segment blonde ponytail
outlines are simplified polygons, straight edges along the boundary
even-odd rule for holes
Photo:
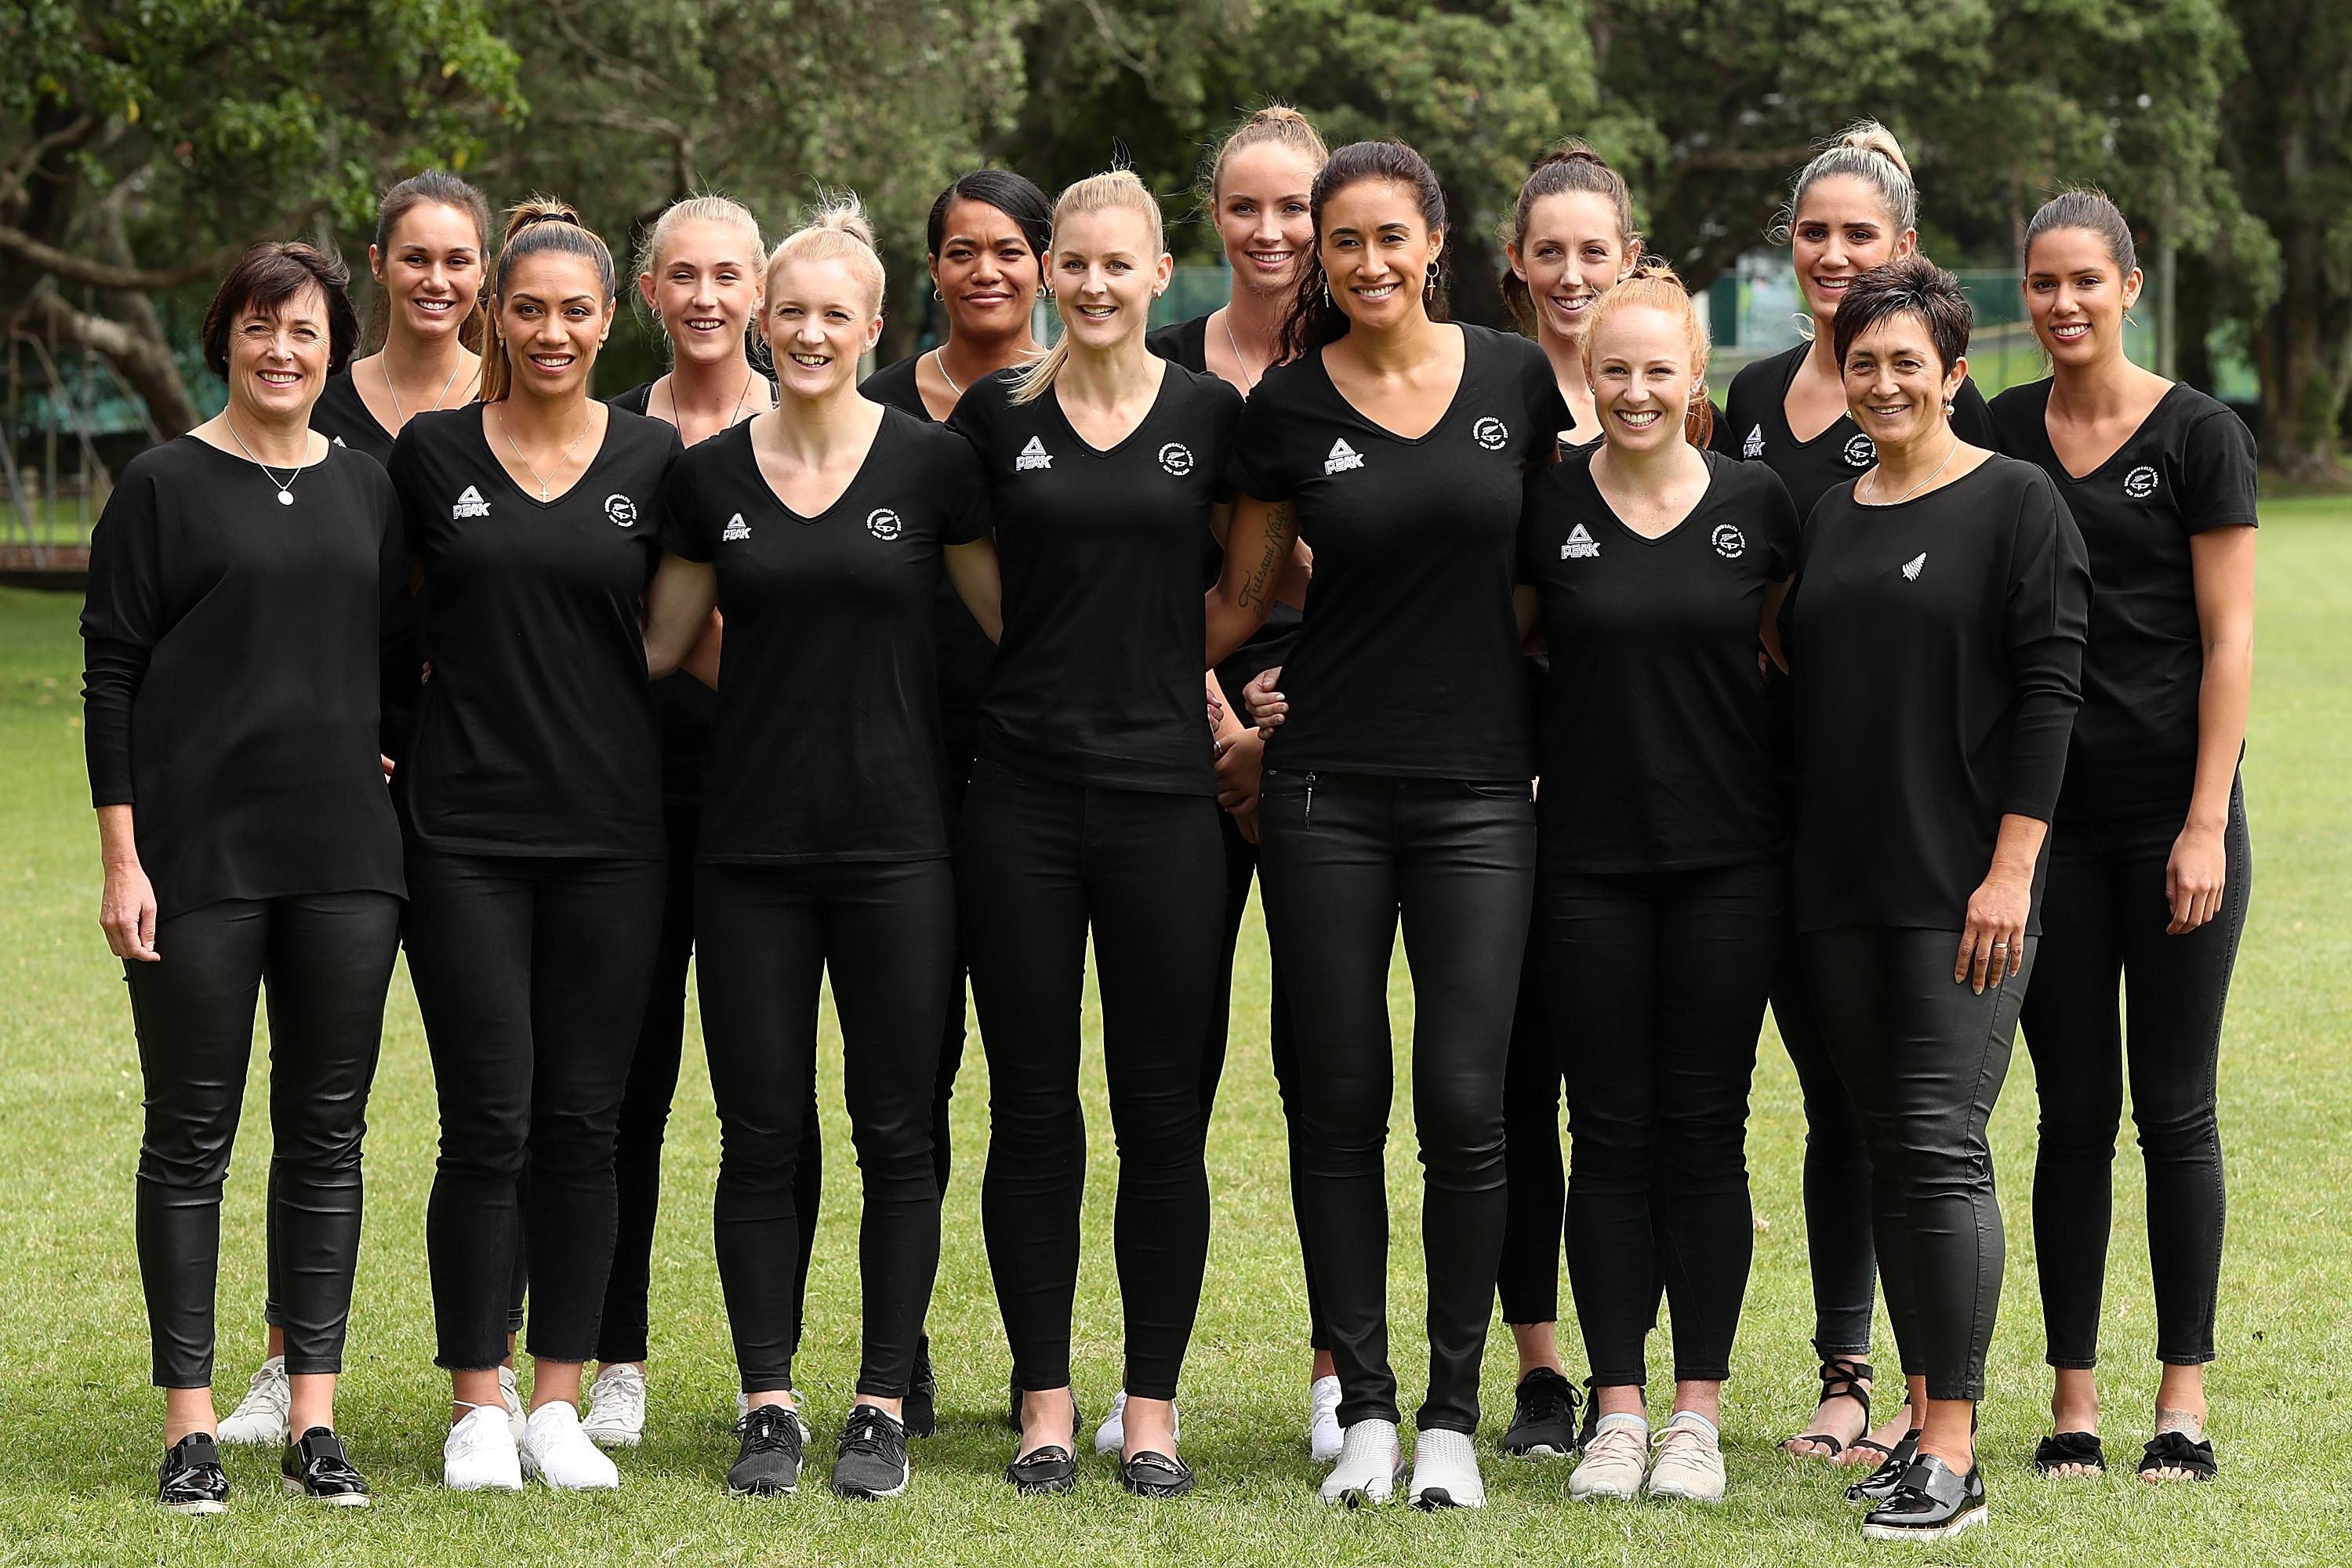
[[[1164,226],[1158,201],[1132,171],[1122,167],[1078,180],[1062,193],[1054,208],[1054,226],[1056,233],[1071,216],[1113,210],[1133,210],[1148,217],[1151,233],[1150,250],[1155,261],[1164,251]],[[1049,391],[1068,357],[1071,339],[1066,321],[1055,343],[1017,373],[1010,402],[1016,406],[1034,402]]]

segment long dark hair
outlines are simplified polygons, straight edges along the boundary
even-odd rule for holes
[[[478,353],[486,335],[490,289],[489,208],[483,194],[467,181],[444,171],[431,168],[390,186],[381,200],[373,243],[380,264],[389,264],[391,242],[401,220],[415,207],[427,205],[446,205],[470,217],[477,231],[481,284],[473,308],[458,330],[462,346]],[[377,287],[366,341],[380,349],[388,334],[391,300],[387,289]]]
[[[1309,197],[1317,241],[1300,272],[1297,291],[1285,315],[1279,340],[1281,362],[1299,359],[1346,334],[1349,320],[1330,296],[1319,252],[1325,208],[1332,195],[1360,182],[1381,179],[1403,185],[1414,192],[1424,225],[1433,232],[1447,223],[1444,197],[1435,172],[1419,153],[1401,140],[1355,142],[1336,151],[1317,175]],[[1423,280],[1428,312],[1433,320],[1446,320],[1442,282],[1443,253]]]

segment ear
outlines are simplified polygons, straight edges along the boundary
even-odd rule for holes
[[[1157,298],[1164,294],[1171,280],[1173,263],[1172,254],[1163,251],[1160,256],[1155,271],[1154,297]]]
[[[655,278],[650,270],[639,274],[636,279],[636,286],[641,298],[649,310],[657,310]]]
[[[1944,377],[1943,385],[1943,400],[1948,404],[1956,398],[1958,389],[1968,377],[1968,358],[1963,354],[1956,360]]]
[[[1897,239],[1894,259],[1906,259],[1916,252],[1918,246],[1918,237],[1916,228],[1906,228]]]
[[[2128,311],[2141,296],[2145,286],[2145,274],[2141,268],[2134,267],[2124,279],[2122,293],[2124,309]]]
[[[383,258],[378,247],[372,242],[368,247],[368,263],[370,273],[380,285],[383,283]]]
[[[884,327],[884,318],[878,310],[869,322],[863,335],[863,351],[871,352],[876,348]]]
[[[600,344],[609,341],[616,311],[618,300],[616,297],[606,301],[604,308],[602,331],[599,339]]]
[[[1528,282],[1519,246],[1514,242],[1506,242],[1504,247],[1507,265],[1512,274],[1523,283]]]

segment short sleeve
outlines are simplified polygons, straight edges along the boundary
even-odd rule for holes
[[[1531,469],[1523,479],[1523,494],[1517,535],[1515,584],[1529,586],[1539,582],[1544,547],[1538,536],[1546,516],[1557,499],[1556,489],[1561,472],[1559,464],[1549,464]]]
[[[421,519],[431,516],[431,507],[423,493],[425,483],[421,446],[424,437],[420,427],[427,416],[410,420],[394,444],[384,467],[394,485],[400,515],[401,551],[411,556],[423,552]]]
[[[2257,526],[2257,452],[2251,432],[2237,414],[2224,407],[2211,410],[2190,426],[2183,447],[2181,514],[2186,531],[2191,535],[2225,526]]]
[[[1966,442],[1989,450],[1999,451],[2000,447],[1999,434],[1988,403],[1971,377],[1965,377],[1954,399],[1951,421],[1953,429]]]
[[[1284,405],[1289,381],[1297,373],[1290,365],[1269,372],[1245,404],[1237,421],[1225,478],[1230,491],[1267,502],[1286,501],[1295,492],[1295,479],[1286,458],[1286,428],[1288,421]]]
[[[939,454],[934,466],[944,513],[940,537],[943,543],[953,546],[971,543],[988,536],[993,526],[986,478],[977,452],[968,441],[939,437]]]
[[[663,550],[690,563],[708,563],[713,559],[716,543],[709,517],[700,503],[696,474],[707,459],[681,460],[673,464],[661,488],[662,526],[660,541]]]
[[[1521,460],[1528,463],[1547,464],[1554,460],[1559,451],[1559,432],[1572,426],[1572,416],[1560,392],[1549,361],[1539,347],[1520,338],[1507,340],[1522,346],[1522,374],[1528,419],[1520,447]]]
[[[1767,545],[1767,581],[1780,583],[1795,574],[1801,552],[1801,524],[1784,480],[1767,465],[1741,465],[1743,476],[1752,469],[1757,476],[1756,516]]]
[[[1240,425],[1247,405],[1242,395],[1222,380],[1209,377],[1213,385],[1215,445],[1213,460],[1209,469],[1213,477],[1212,494],[1215,503],[1231,504],[1236,493],[1232,458]]]
[[[655,514],[648,521],[647,532],[657,543],[669,536],[672,510],[668,501],[669,479],[680,469],[685,447],[677,430],[665,422],[655,422],[663,436],[658,482],[653,488],[653,506]],[[651,558],[647,564],[647,578],[658,567],[659,552],[658,549],[649,552]]]
[[[1003,372],[973,384],[961,394],[946,424],[948,428],[963,437],[982,460],[983,472],[987,471],[986,460],[993,443],[998,406],[1007,395]]]
[[[1727,413],[1710,398],[1707,402],[1709,423],[1706,448],[1734,460],[1741,459],[1740,441],[1732,432]]]

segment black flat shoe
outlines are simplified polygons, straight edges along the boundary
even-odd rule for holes
[[[1849,1502],[1880,1503],[1889,1499],[1899,1487],[1915,1458],[1922,1430],[1914,1427],[1898,1442],[1884,1462],[1865,1479],[1850,1486],[1844,1495]]]
[[[929,1341],[926,1335],[919,1342],[908,1391],[902,1403],[903,1426],[908,1437],[927,1438],[937,1435],[936,1402],[937,1389],[936,1378],[929,1354]]]
[[[1143,1497],[1173,1498],[1191,1491],[1197,1482],[1193,1472],[1178,1458],[1146,1449],[1121,1463],[1122,1486],[1129,1492]]]
[[[1023,1495],[1039,1496],[1066,1492],[1076,1487],[1076,1472],[1075,1458],[1069,1449],[1049,1444],[1008,1465],[1004,1478]]]
[[[2032,1458],[2032,1467],[2039,1473],[2049,1476],[2063,1467],[2083,1467],[2098,1476],[2105,1473],[2105,1464],[2101,1438],[2095,1433],[2074,1431],[2051,1434],[2040,1439]]]
[[[739,1457],[727,1477],[727,1491],[733,1496],[784,1496],[795,1492],[803,1459],[804,1436],[801,1419],[792,1407],[772,1405],[752,1407],[734,1427],[740,1439]]]
[[[189,1516],[225,1512],[229,1486],[220,1464],[215,1437],[210,1433],[192,1433],[168,1448],[159,1468],[158,1504],[166,1510]]]
[[[313,1426],[285,1449],[281,1460],[282,1487],[289,1494],[305,1496],[335,1507],[368,1507],[369,1489],[362,1475],[351,1464],[337,1435],[326,1426]]]
[[[1549,1368],[1538,1367],[1527,1373],[1516,1386],[1514,1416],[1501,1441],[1501,1453],[1510,1458],[1544,1458],[1570,1457],[1578,1448],[1577,1418],[1580,1398],[1563,1375]]]
[[[2158,1479],[2158,1471],[2169,1468],[2186,1471],[2194,1481],[2211,1480],[2218,1473],[2218,1463],[2210,1439],[2191,1439],[2185,1432],[2170,1431],[2158,1434],[2146,1446],[2137,1472],[2152,1480]]]
[[[1990,1511],[1979,1468],[1975,1466],[1963,1477],[1933,1455],[1916,1458],[1895,1492],[1865,1516],[1861,1531],[1865,1539],[1886,1541],[1936,1541],[1945,1539],[1986,1521]]]

